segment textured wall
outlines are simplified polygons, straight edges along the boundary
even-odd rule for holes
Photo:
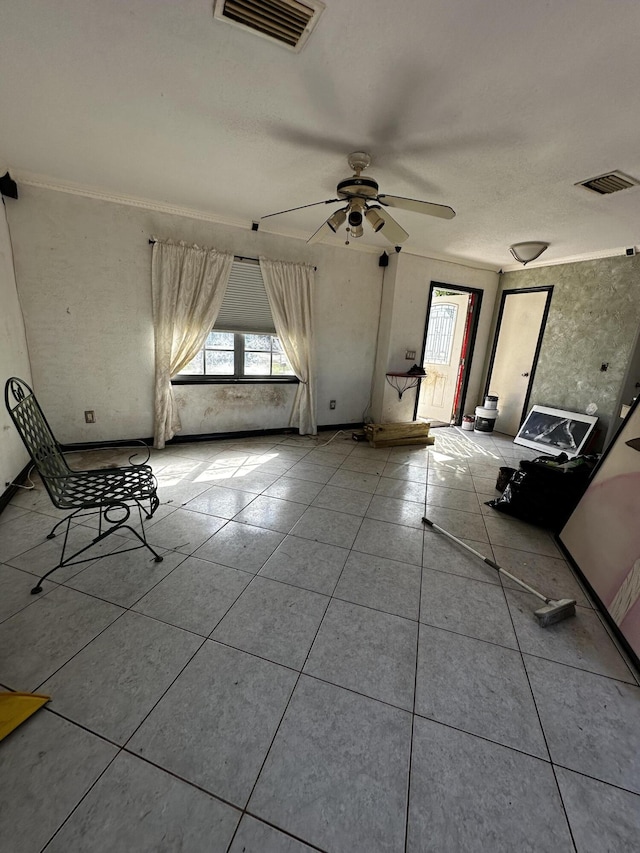
[[[5,212],[5,208],[0,199],[0,389],[4,389],[4,384],[9,377],[14,376],[24,379],[27,383],[31,384],[31,371],[26,341],[23,317],[17,293],[14,274],[12,250]],[[3,404],[0,409],[0,495],[5,491],[5,482],[13,480],[27,463],[29,457]],[[11,199],[7,199],[5,205],[18,204]],[[0,174],[4,174],[5,168],[1,167]]]
[[[61,192],[25,186],[10,210],[18,289],[23,307],[35,388],[54,431],[61,442],[109,441],[153,434],[153,338],[149,235],[213,247],[252,257],[265,253],[268,257],[318,264],[314,295],[318,423],[359,423],[369,399],[377,333],[382,275],[376,254],[321,244],[309,246],[299,240]],[[181,385],[177,390],[184,435],[259,429],[278,429],[288,426],[295,387],[250,385],[238,390],[226,385]],[[85,425],[83,410],[95,410],[97,423]],[[337,400],[335,411],[329,408],[330,399]]]
[[[530,403],[584,412],[589,403],[596,403],[599,420],[600,442],[604,440],[611,419],[618,416],[616,401],[622,385],[640,321],[640,256],[619,256],[608,258],[506,273],[501,276],[500,290],[553,285],[554,290],[533,387]],[[609,362],[608,371],[600,372],[600,365]]]
[[[383,303],[383,321],[379,342],[375,381],[376,387],[372,412],[373,419],[382,423],[412,421],[417,392],[411,390],[399,400],[397,393],[386,382],[385,371],[401,371],[411,367],[412,362],[405,359],[406,349],[415,350],[419,362],[424,337],[429,289],[432,281],[454,286],[466,286],[480,289],[484,292],[464,411],[472,410],[480,403],[482,375],[490,338],[491,320],[494,312],[495,296],[498,286],[498,276],[494,271],[474,268],[439,260],[401,253],[389,265],[385,274],[385,288],[389,293],[389,301]],[[393,292],[389,292],[390,276],[393,276]]]

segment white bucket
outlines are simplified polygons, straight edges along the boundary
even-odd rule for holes
[[[474,432],[483,433],[490,433],[494,430],[495,422],[499,413],[497,408],[485,407],[478,406],[475,410]]]

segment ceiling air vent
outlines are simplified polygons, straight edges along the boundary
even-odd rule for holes
[[[305,0],[301,3],[296,0],[214,0],[214,17],[243,28],[274,41],[296,52],[300,50],[306,41],[325,7],[321,0]]]
[[[587,189],[602,195],[614,193],[629,188],[640,183],[635,179],[618,171],[614,171],[588,180],[579,182],[576,186],[582,186]]]

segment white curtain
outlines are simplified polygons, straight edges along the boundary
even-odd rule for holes
[[[226,290],[233,261],[233,254],[188,245],[156,241],[152,252],[152,297],[155,338],[155,407],[154,446],[160,449],[182,428],[170,380],[185,367],[201,348],[216,319]]]
[[[300,434],[317,434],[315,401],[313,353],[314,349],[312,313],[314,278],[314,268],[309,265],[272,261],[260,257],[260,265],[276,331],[288,359],[300,383],[297,389],[290,424],[298,427]]]

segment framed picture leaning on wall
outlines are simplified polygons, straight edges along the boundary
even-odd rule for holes
[[[564,453],[570,458],[579,455],[585,446],[598,420],[597,416],[590,415],[542,406],[534,405],[527,416],[514,439],[514,443],[538,450],[542,453],[553,455]]]
[[[640,408],[638,399],[625,419],[621,428],[607,449],[595,470],[586,491],[557,538],[601,603],[610,620],[614,624],[638,662],[640,655]]]

